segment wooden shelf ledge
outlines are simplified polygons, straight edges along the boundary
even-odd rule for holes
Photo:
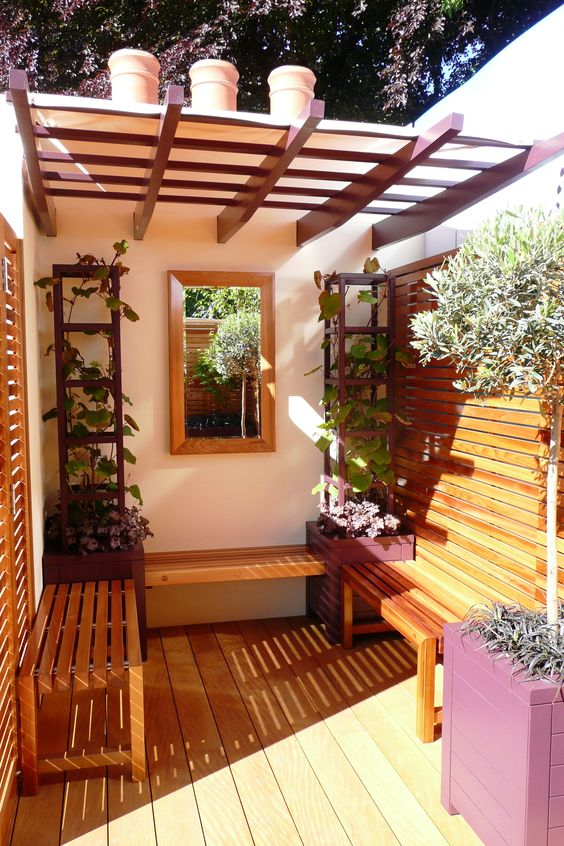
[[[316,555],[304,544],[262,547],[236,548],[189,551],[155,552],[145,554],[145,574],[146,586],[150,587],[170,585],[249,580],[297,577],[325,574],[325,565],[323,559]]]

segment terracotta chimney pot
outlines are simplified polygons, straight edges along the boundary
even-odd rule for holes
[[[310,69],[300,66],[287,65],[278,67],[271,72],[268,78],[268,82],[270,89],[270,112],[272,116],[284,122],[289,122],[300,114],[313,98],[316,79],[315,75]]]
[[[236,111],[239,73],[233,64],[224,60],[210,59],[204,59],[196,62],[191,66],[189,73],[191,84],[191,104],[194,111],[201,113],[207,113],[217,111]]]
[[[110,57],[108,63],[111,75],[112,93],[112,100],[122,103],[135,103],[158,104],[158,89],[160,65],[156,57],[150,53],[142,50],[125,48],[114,52]]]

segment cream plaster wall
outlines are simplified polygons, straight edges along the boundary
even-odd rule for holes
[[[321,326],[317,322],[316,290],[312,280],[313,270],[359,270],[370,251],[370,219],[362,215],[332,234],[298,251],[295,246],[295,219],[290,214],[263,210],[225,246],[215,243],[216,208],[159,206],[143,242],[132,241],[132,204],[74,201],[58,202],[58,235],[55,239],[40,237],[38,272],[47,274],[53,262],[72,262],[77,251],[110,256],[112,242],[125,237],[131,242],[127,260],[132,272],[124,280],[123,295],[141,316],[139,323],[122,322],[123,374],[124,391],[133,399],[135,417],[141,429],[132,446],[138,461],[131,476],[139,483],[155,537],[146,541],[147,550],[172,550],[296,543],[304,542],[304,521],[316,515],[316,499],[309,493],[321,473],[322,457],[310,439],[322,389],[320,374],[304,378],[305,372],[320,363]],[[270,454],[174,456],[169,453],[167,269],[275,271],[276,326],[276,452]],[[48,423],[44,460],[46,493],[51,498],[56,496],[55,422]],[[304,607],[304,583],[300,578],[280,592],[280,613],[295,613]],[[415,259],[420,241],[415,241],[382,257],[389,267]],[[229,596],[259,590],[257,586],[231,585],[221,593],[222,620],[238,615],[229,609]],[[150,614],[153,603],[173,601],[168,589],[149,592]],[[42,307],[43,323],[40,346],[47,344],[51,334],[51,318]],[[191,586],[189,596],[219,597],[221,592]],[[52,361],[43,358],[44,384],[52,386]],[[273,582],[260,585],[272,611]],[[54,403],[44,390],[43,403],[47,409]],[[260,612],[261,603],[254,603],[254,615]]]

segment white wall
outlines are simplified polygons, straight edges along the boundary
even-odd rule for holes
[[[564,99],[562,93],[564,78],[564,4],[526,32],[477,72],[475,76],[424,114],[414,125],[420,129],[432,125],[451,112],[461,112],[465,115],[464,134],[503,139],[519,143],[549,138],[564,131]],[[462,234],[499,209],[521,205],[542,205],[548,208],[554,208],[558,198],[557,191],[559,184],[564,184],[561,174],[564,163],[564,155],[454,218],[426,235],[426,256],[459,245]]]
[[[159,205],[143,242],[132,241],[132,204],[74,201],[58,202],[58,237],[40,239],[38,272],[48,275],[52,262],[73,262],[78,251],[111,257],[111,243],[126,236],[131,246],[125,261],[132,270],[123,283],[123,296],[141,316],[139,323],[122,322],[123,385],[134,404],[133,414],[142,429],[131,446],[138,459],[131,476],[139,483],[155,537],[146,542],[146,550],[173,550],[299,543],[305,541],[304,521],[315,517],[317,501],[310,492],[322,469],[322,456],[310,440],[314,428],[307,418],[318,413],[323,380],[319,374],[305,378],[303,374],[321,362],[321,326],[318,322],[317,291],[312,278],[314,270],[361,270],[364,259],[370,254],[370,223],[364,215],[300,251],[295,248],[295,215],[264,209],[226,245],[216,244],[216,208]],[[276,327],[276,453],[221,455],[171,455],[169,448],[167,273],[169,269],[274,271]],[[55,421],[47,424],[38,423],[47,433],[44,457],[46,494],[53,500],[57,492]],[[293,595],[285,587],[280,613],[293,613],[304,608],[304,581],[296,580]],[[396,247],[384,257],[389,267],[411,261],[417,254],[414,243],[408,251]],[[42,306],[41,349],[51,338],[51,317]],[[43,358],[42,367],[50,374],[43,382],[52,386],[53,361]],[[276,589],[268,581],[261,588],[271,598]],[[44,409],[54,404],[44,389],[42,400]],[[165,604],[171,588],[149,593],[160,594]],[[215,592],[227,605],[235,587],[225,595]],[[236,586],[236,591],[257,591],[256,586]],[[224,607],[223,620],[235,613]],[[190,596],[198,595],[198,587],[189,587]],[[260,614],[261,603],[255,603],[255,614]],[[163,621],[153,613],[152,621]]]

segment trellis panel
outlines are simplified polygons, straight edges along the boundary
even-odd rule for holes
[[[521,602],[529,607],[544,602],[546,565],[545,517],[546,490],[543,467],[547,456],[547,427],[537,399],[512,399],[497,396],[483,402],[453,389],[454,370],[444,360],[425,367],[419,364],[396,372],[396,409],[413,424],[399,430],[394,459],[397,481],[396,492],[411,519],[417,539],[417,561],[436,580],[470,604],[487,598]],[[422,282],[429,271],[442,263],[443,256],[436,256],[392,271],[396,278],[396,336],[398,345],[407,347],[410,340],[409,317],[430,305]],[[564,498],[559,514],[560,593],[564,599]],[[561,473],[561,489],[564,494],[564,479]]]

